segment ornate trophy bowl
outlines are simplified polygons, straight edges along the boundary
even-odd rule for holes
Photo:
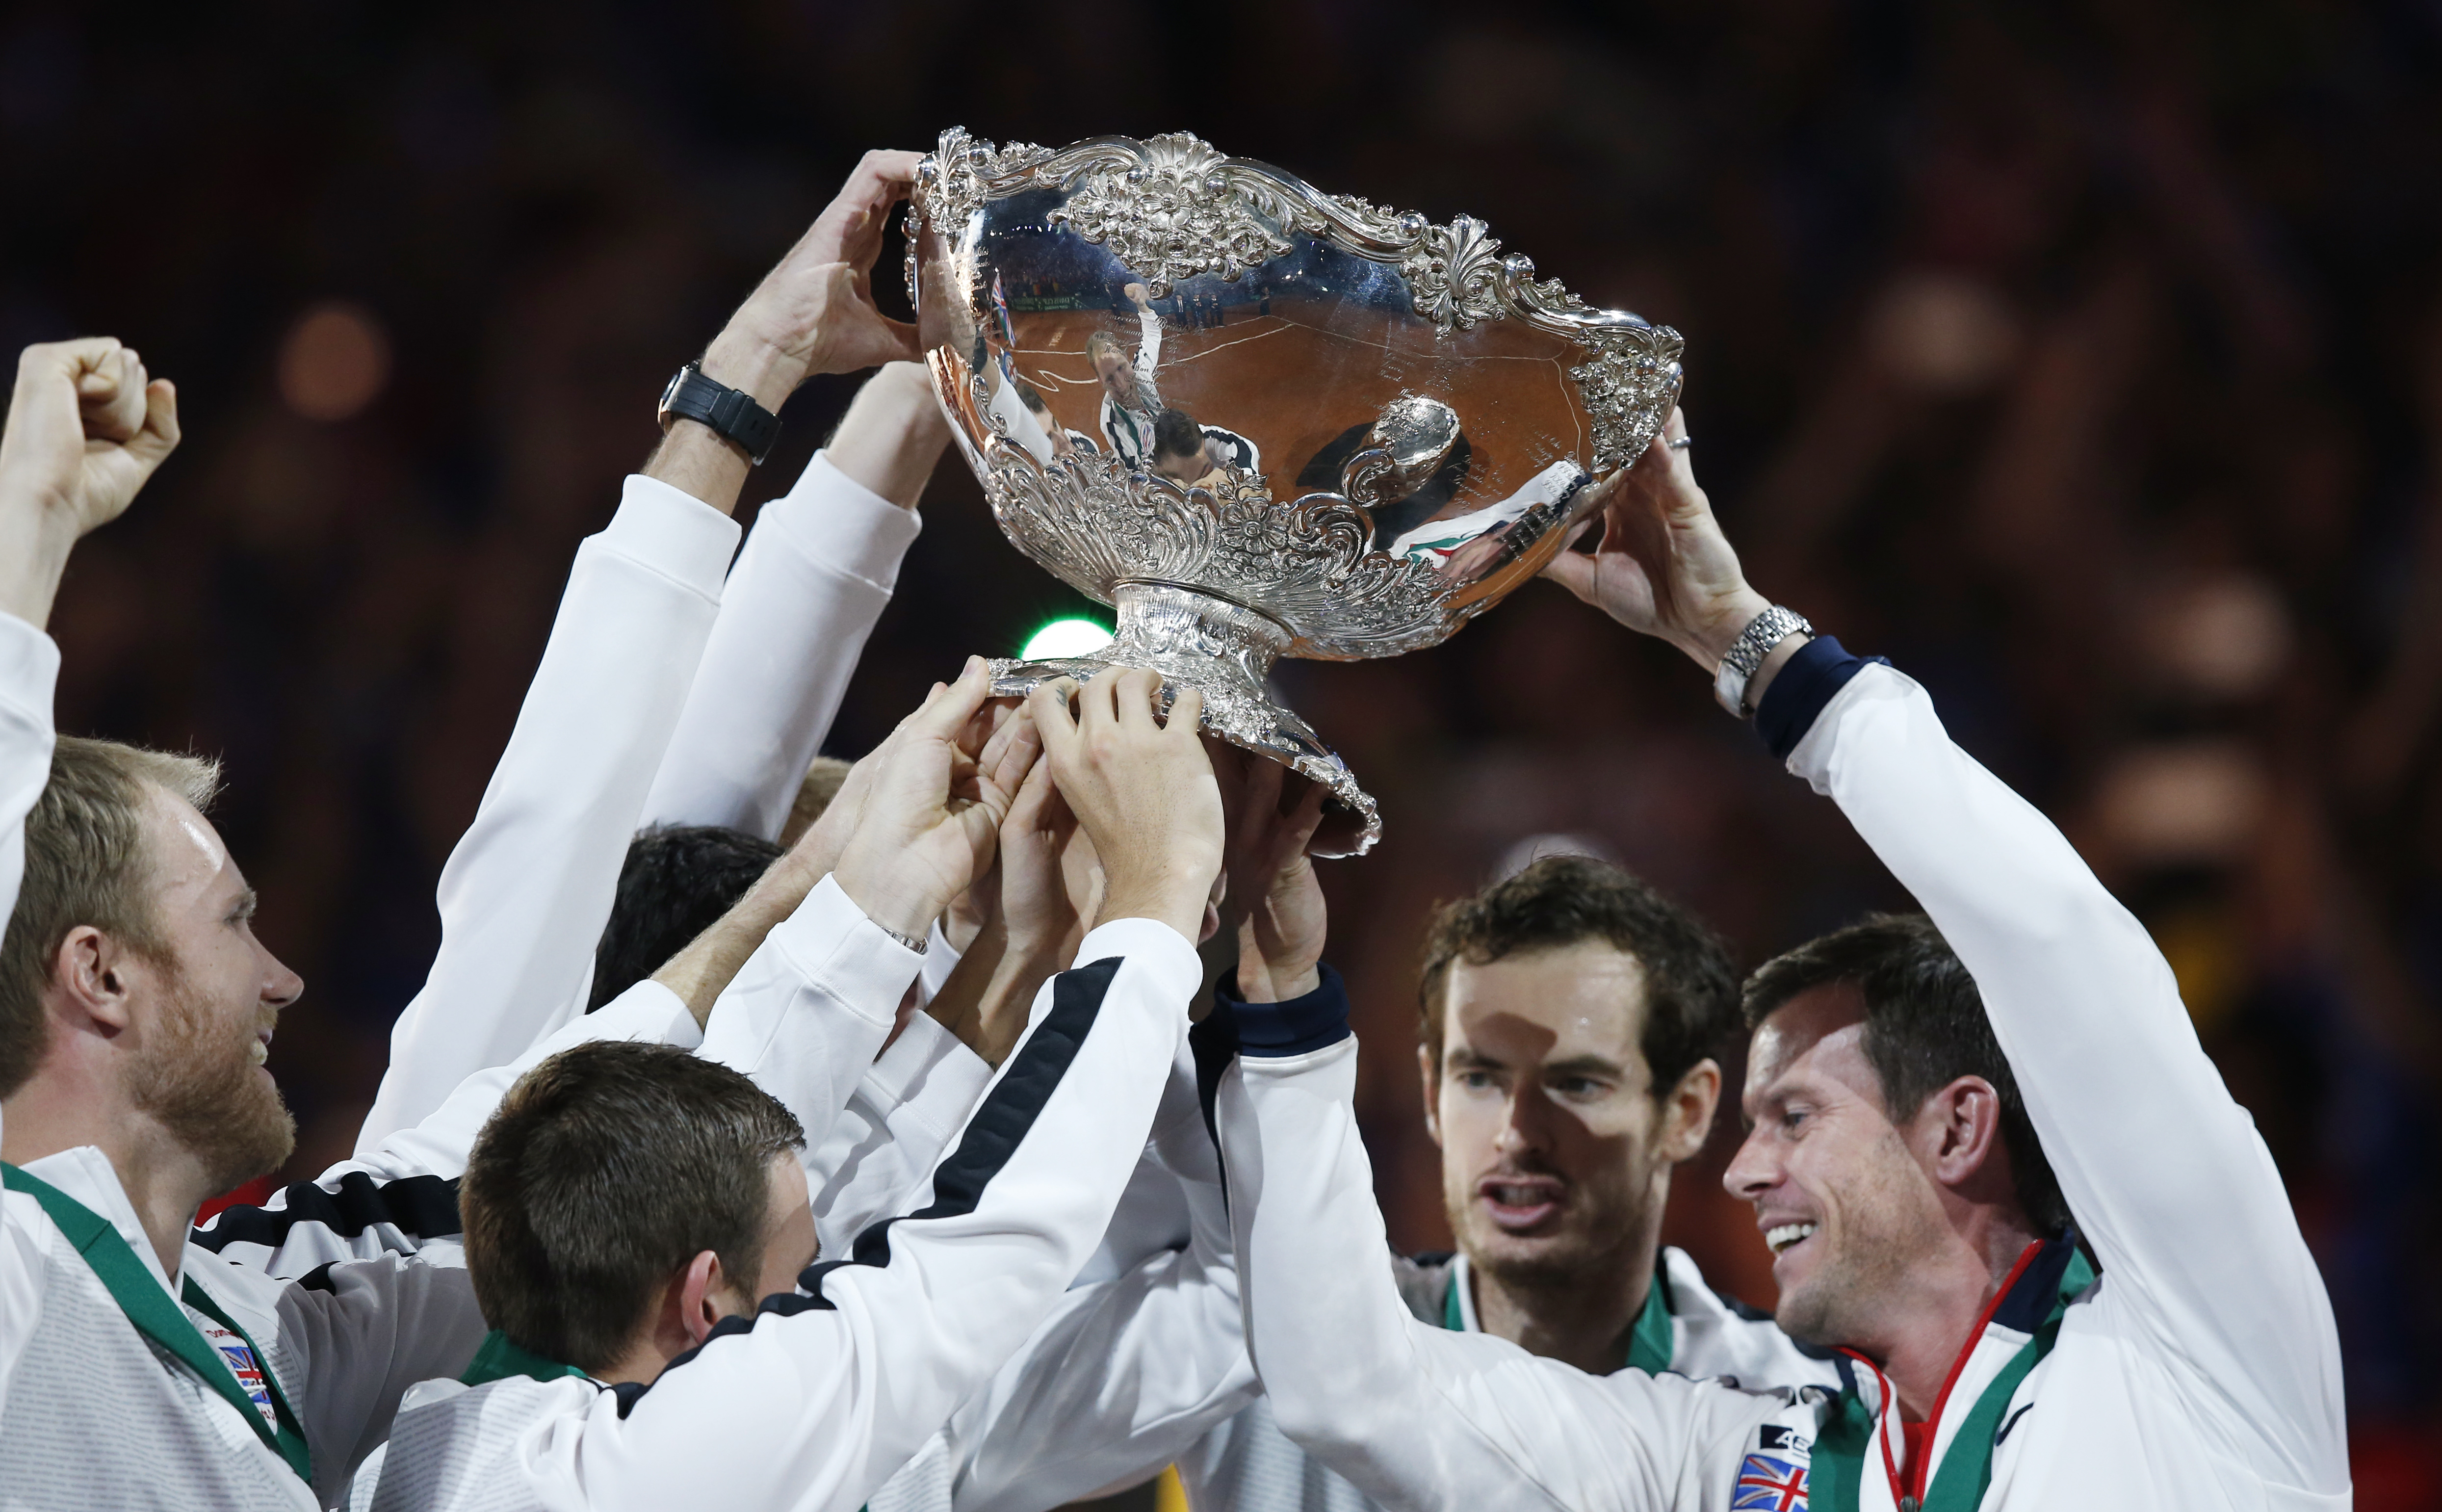
[[[1635,461],[1664,423],[1681,387],[1680,336],[1624,312],[1591,309],[1464,215],[1446,226],[1321,191],[1276,167],[1223,155],[1193,136],[1094,138],[1061,150],[978,142],[954,127],[923,163],[908,216],[908,278],[939,396],[1003,530],[1022,553],[1118,613],[1117,640],[1090,657],[993,664],[997,690],[1010,695],[1117,664],[1157,668],[1169,697],[1197,687],[1210,733],[1286,764],[1331,792],[1316,854],[1362,854],[1380,834],[1376,806],[1335,754],[1264,685],[1279,656],[1344,660],[1398,654],[1438,644],[1541,569],[1594,503],[1592,484]]]

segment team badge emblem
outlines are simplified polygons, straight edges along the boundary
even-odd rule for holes
[[[1745,1457],[1734,1489],[1732,1512],[1807,1512],[1809,1468],[1771,1455],[1751,1453]]]

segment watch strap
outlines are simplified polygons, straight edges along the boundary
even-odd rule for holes
[[[1725,710],[1741,719],[1753,718],[1745,698],[1747,684],[1776,646],[1792,633],[1813,634],[1813,628],[1804,617],[1784,607],[1774,604],[1748,623],[1724,655],[1717,674],[1715,688],[1717,700]]]
[[[781,428],[781,420],[744,392],[725,386],[702,373],[700,363],[692,361],[682,368],[666,390],[660,409],[665,430],[675,417],[695,420],[744,449],[752,465],[760,465],[775,443]]]

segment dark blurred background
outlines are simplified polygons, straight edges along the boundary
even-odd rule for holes
[[[1552,5],[838,5],[834,4],[16,7],[0,13],[0,338],[116,334],[180,385],[188,443],[133,515],[79,550],[58,610],[62,727],[225,754],[233,782],[221,821],[265,894],[262,931],[311,984],[273,1052],[311,1171],[346,1146],[438,936],[430,891],[508,734],[572,556],[651,444],[656,392],[871,145],[925,148],[953,122],[1003,141],[1184,130],[1395,208],[1478,215],[1578,292],[1680,328],[1701,473],[1760,588],[1926,682],[1962,743],[2054,815],[2163,944],[2204,1039],[2278,1158],[2340,1314],[2362,1506],[2437,1505],[2425,1450],[2442,1443],[2435,1162],[2442,884],[2442,8],[2311,0]],[[1360,993],[1368,1132],[1397,1239],[1420,1247],[1446,1236],[1412,1067],[1412,954],[1422,915],[1541,843],[1615,856],[1703,911],[1748,963],[1902,896],[1838,819],[1716,711],[1697,670],[1538,583],[1443,648],[1381,663],[1285,667],[1282,683],[1382,799],[1389,834],[1375,857],[1328,866],[1338,958]],[[856,755],[968,650],[1003,653],[1077,600],[1001,540],[954,460],[831,742]],[[1758,1302],[1771,1290],[1749,1216],[1719,1194],[1710,1167],[1683,1175],[1672,1235]],[[753,501],[785,487],[852,391],[827,379],[800,393]]]

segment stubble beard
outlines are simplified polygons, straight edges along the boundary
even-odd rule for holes
[[[294,1147],[295,1123],[275,1087],[254,1075],[252,1015],[242,1037],[205,1004],[183,973],[173,971],[155,1046],[136,1070],[132,1095],[137,1107],[154,1117],[213,1175],[217,1187],[228,1189],[279,1170]]]
[[[1781,1295],[1775,1321],[1786,1335],[1811,1344],[1829,1347],[1856,1343],[1905,1291],[1911,1255],[1924,1248],[1904,1223],[1886,1220],[1899,1208],[1890,1195],[1851,1189],[1839,1206],[1848,1219],[1836,1232],[1818,1230],[1821,1237],[1834,1240],[1837,1246],[1822,1256],[1803,1284]]]
[[[1594,1208],[1573,1207],[1556,1234],[1528,1240],[1505,1233],[1484,1218],[1468,1193],[1445,1193],[1447,1218],[1460,1248],[1467,1254],[1470,1268],[1488,1276],[1513,1295],[1541,1294],[1560,1299],[1581,1298],[1593,1290],[1614,1284],[1643,1229],[1642,1214],[1619,1193],[1595,1194],[1576,1186],[1568,1193],[1575,1205],[1593,1200]]]

